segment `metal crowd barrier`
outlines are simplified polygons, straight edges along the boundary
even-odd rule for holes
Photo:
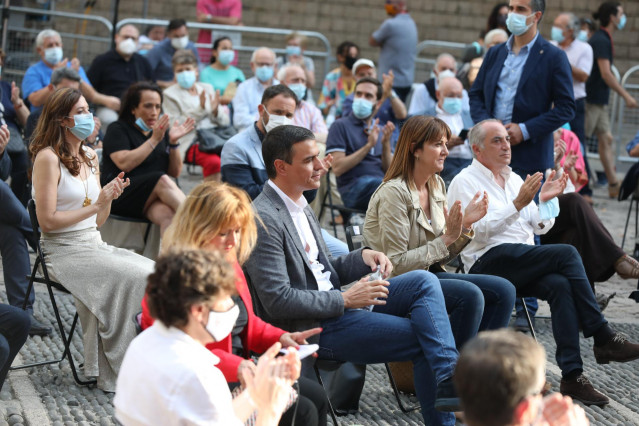
[[[459,60],[468,45],[464,43],[434,40],[425,40],[418,43],[415,58],[415,82],[422,82],[430,78],[430,73],[436,62],[436,59],[438,55],[445,52],[451,54]],[[430,51],[427,57],[420,56],[426,50]]]
[[[186,26],[190,29],[217,31],[223,33],[228,33],[242,35],[275,36],[281,36],[281,42],[278,46],[284,46],[284,37],[295,30],[289,29],[282,29],[258,27],[222,25],[194,22],[188,22]],[[316,66],[316,86],[319,87],[323,81],[324,77],[330,70],[332,55],[330,42],[322,33],[311,31],[304,31],[300,30],[296,32],[307,37],[311,40],[317,40],[325,49],[317,51],[313,50],[305,50],[304,55],[316,59],[320,59],[324,62],[322,67]],[[116,29],[126,24],[133,24],[139,26],[141,30],[148,25],[167,25],[169,20],[153,19],[130,18],[119,21],[116,26]],[[240,44],[234,43],[234,50],[245,53],[240,57],[240,62],[244,65],[243,69],[247,70],[249,62],[246,58],[250,57],[254,50],[264,45],[269,45],[264,41],[259,44],[255,45]],[[281,47],[270,47],[278,54],[285,55],[285,48]],[[197,48],[211,48],[210,44],[195,43]],[[323,70],[323,74],[319,73]]]
[[[625,101],[615,93],[617,100],[617,112],[616,130],[614,134],[616,143],[616,153],[618,162],[636,162],[637,158],[629,157],[625,149],[626,145],[633,139],[639,130],[639,108],[626,108]],[[639,101],[639,64],[628,70],[621,79],[621,85],[634,99]],[[611,121],[611,127],[616,123]],[[613,131],[616,127],[612,127]]]
[[[33,8],[11,6],[6,9],[9,16],[7,31],[3,31],[2,47],[7,55],[3,69],[3,80],[14,81],[20,85],[27,68],[40,60],[35,50],[35,38],[40,31],[45,28],[61,28],[60,22],[69,21],[78,28],[85,23],[90,23],[88,30],[89,34],[79,34],[59,31],[63,42],[64,56],[68,58],[78,57],[86,71],[95,56],[104,52],[110,48],[111,41],[112,23],[107,19],[101,16],[90,15]],[[51,17],[51,21],[45,26],[30,28],[25,27],[26,15],[39,15]],[[55,24],[52,18],[57,18]]]

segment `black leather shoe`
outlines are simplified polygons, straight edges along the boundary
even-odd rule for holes
[[[461,411],[460,402],[459,397],[458,397],[454,386],[452,377],[440,383],[437,388],[436,398],[434,406],[438,411],[447,412],[452,412]]]
[[[50,335],[52,331],[51,327],[45,325],[40,322],[33,316],[31,316],[31,326],[29,331],[29,335],[32,336],[38,335],[39,336],[45,336]]]

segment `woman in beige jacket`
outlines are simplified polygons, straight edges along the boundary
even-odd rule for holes
[[[451,136],[450,130],[444,122],[435,117],[415,116],[406,122],[401,131],[394,156],[383,182],[371,198],[367,211],[363,234],[367,245],[386,254],[394,265],[393,274],[399,274],[418,269],[427,269],[436,274],[440,280],[450,318],[452,330],[459,348],[480,330],[495,329],[507,326],[515,300],[515,288],[509,281],[499,277],[486,275],[467,275],[447,273],[444,266],[449,261],[457,256],[473,237],[472,225],[486,214],[488,205],[487,194],[478,193],[463,213],[459,200],[448,209],[444,182],[437,173],[441,171],[448,153],[446,145]]]

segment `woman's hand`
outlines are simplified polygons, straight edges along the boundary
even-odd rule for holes
[[[173,124],[169,132],[169,139],[171,144],[175,144],[181,138],[190,132],[195,128],[195,120],[189,116],[181,125],[179,125],[177,119]],[[167,120],[168,123],[168,117]]]
[[[102,188],[99,195],[96,205],[101,209],[106,208],[113,200],[118,198],[122,193],[124,189],[130,185],[130,181],[129,178],[124,179],[124,172],[120,172],[118,176]]]
[[[151,138],[155,142],[152,144],[154,148],[163,139],[166,132],[168,128],[169,120],[169,116],[165,113],[160,119],[156,121],[155,125],[152,128],[152,134]]]
[[[446,230],[442,237],[443,240],[447,247],[455,242],[461,235],[463,215],[461,211],[461,201],[455,201],[449,211],[444,207],[444,214],[446,222]]]
[[[213,115],[213,116],[217,117],[219,104],[220,104],[220,91],[216,90],[214,95],[209,95],[210,101],[211,111]]]
[[[575,151],[571,150],[566,155],[564,163],[564,166],[563,166],[565,170],[570,170],[575,167],[578,158],[578,154]]]
[[[200,103],[200,107],[201,109],[205,109],[207,94],[205,90],[202,90],[202,91],[199,96]]]
[[[308,344],[306,339],[314,335],[318,334],[323,330],[319,327],[311,329],[300,332],[291,333],[287,332],[282,335],[279,340],[283,347],[297,347],[303,344]]]
[[[253,379],[256,371],[256,367],[255,363],[251,360],[243,360],[238,367],[237,372],[237,376],[239,381],[243,388],[247,388],[247,382]]]
[[[462,225],[464,229],[470,229],[472,225],[483,218],[487,213],[489,203],[487,194],[484,190],[483,194],[483,198],[479,200],[483,192],[478,191],[473,198],[464,211]]]

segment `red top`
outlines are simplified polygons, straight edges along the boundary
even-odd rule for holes
[[[236,276],[236,288],[241,299],[245,305],[248,316],[248,320],[247,325],[241,333],[242,345],[246,349],[260,354],[264,352],[275,343],[279,341],[280,337],[286,332],[265,322],[254,314],[252,302],[250,294],[244,274],[237,260],[234,264]],[[220,362],[217,366],[222,372],[228,382],[238,382],[237,372],[239,364],[245,359],[232,353],[232,338],[230,334],[224,340],[205,345],[214,354],[220,358]],[[142,302],[142,309],[141,326],[143,330],[147,328],[153,324],[154,320],[149,313],[145,295]]]

